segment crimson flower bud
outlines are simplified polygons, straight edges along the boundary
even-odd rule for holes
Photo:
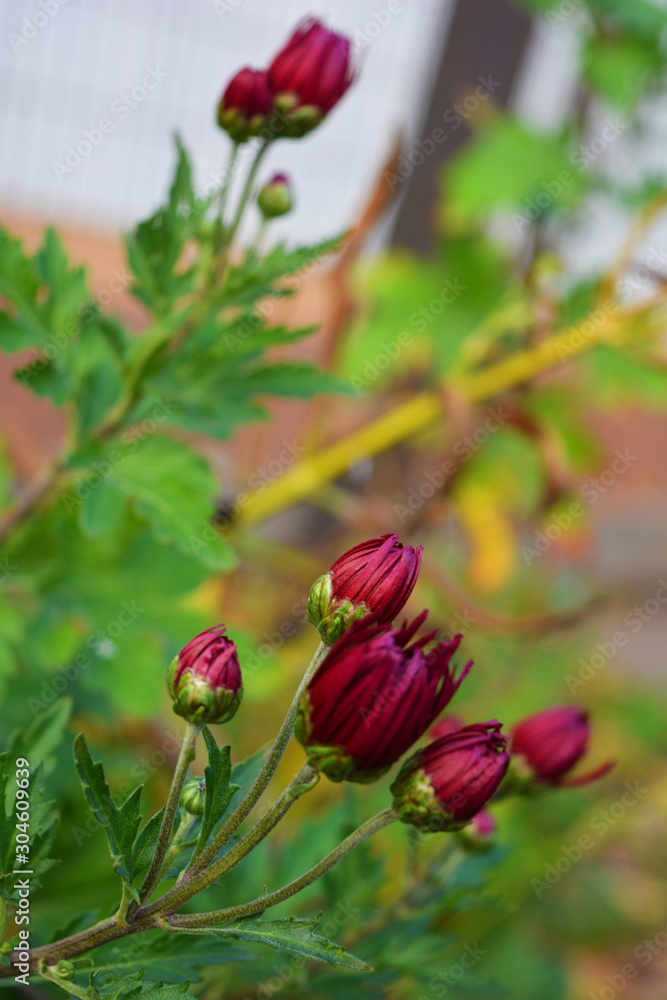
[[[615,764],[611,760],[581,776],[565,780],[565,777],[586,753],[590,734],[589,715],[582,707],[574,705],[564,705],[550,708],[521,720],[512,730],[512,753],[519,756],[527,768],[532,782],[544,784],[575,786],[586,784],[603,777]]]
[[[355,74],[352,66],[350,39],[328,29],[316,18],[308,18],[298,28],[274,59],[269,68],[269,79],[275,95],[275,103],[283,129],[281,134],[291,137],[301,137],[318,125],[323,118],[338,102],[352,83]]]
[[[308,620],[319,629],[322,640],[331,646],[354,621],[372,613],[378,624],[390,624],[403,608],[414,588],[420,568],[422,547],[402,546],[396,534],[389,534],[358,544],[335,561],[328,573],[318,579],[312,587],[306,612]]]
[[[202,816],[204,812],[205,796],[205,783],[203,778],[193,778],[185,783],[182,790],[179,801],[179,805],[185,812],[195,816]]]
[[[198,724],[226,722],[234,716],[241,702],[243,691],[242,678],[235,643],[224,634],[225,626],[219,625],[206,630],[192,639],[171,663],[167,676],[167,684],[170,695],[174,699],[173,710],[188,721]]]
[[[269,84],[267,72],[244,67],[234,76],[224,92],[219,105],[217,119],[219,124],[235,142],[243,142],[257,135],[261,129],[268,125],[273,109],[273,93]]]
[[[273,176],[269,182],[260,189],[257,198],[257,203],[264,218],[268,219],[281,216],[288,213],[292,209],[293,202],[290,183],[286,174],[278,173]]]
[[[401,821],[431,832],[457,830],[464,826],[477,815],[496,792],[507,770],[510,758],[507,738],[500,734],[501,723],[493,722],[470,725],[441,737],[418,752],[405,762],[391,788],[394,799],[394,808]]]
[[[436,633],[432,633],[408,645],[428,614],[424,612],[410,625],[394,628],[378,624],[370,617],[354,623],[328,653],[299,701],[296,736],[306,750],[309,763],[333,781],[371,782],[387,771],[427,729],[453,696],[472,665],[468,663],[457,677],[449,662],[460,644],[461,635],[426,649]]]

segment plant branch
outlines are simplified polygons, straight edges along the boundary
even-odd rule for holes
[[[141,903],[146,899],[155,885],[162,868],[163,861],[166,854],[181,793],[190,763],[194,759],[196,742],[202,725],[187,722],[182,744],[174,774],[152,861],[140,892]]]
[[[237,523],[247,525],[257,523],[304,499],[338,477],[357,461],[379,454],[428,428],[444,417],[446,392],[452,386],[444,385],[438,390],[420,392],[341,440],[293,464],[287,471],[250,497],[238,515]],[[555,368],[598,345],[624,341],[628,334],[627,326],[647,319],[656,307],[665,305],[665,296],[661,294],[635,307],[607,313],[591,333],[589,316],[525,350],[520,350],[497,362],[476,370],[459,372],[456,376],[456,389],[469,403],[479,403],[493,398]]]
[[[356,847],[373,834],[398,819],[392,808],[388,808],[372,817],[359,827],[315,866],[298,878],[282,888],[250,902],[233,907],[192,915],[174,915],[168,918],[167,923],[175,929],[201,928],[216,923],[244,918],[260,912],[289,898],[320,878]]]
[[[137,915],[139,919],[172,913],[191,898],[210,886],[234,867],[254,849],[273,829],[289,810],[298,797],[312,789],[319,779],[319,773],[308,764],[304,764],[266,813],[249,832],[222,857],[203,870],[196,873],[190,872],[162,897],[151,904],[142,908]]]
[[[0,524],[0,545],[14,528],[27,518],[56,487],[59,479],[64,469],[64,462],[60,460],[55,463],[26,487],[6,516]]]
[[[208,846],[191,864],[185,876],[187,878],[202,870],[215,856],[253,809],[268,785],[280,762],[290,741],[295,726],[298,703],[302,694],[328,651],[329,647],[325,643],[320,643],[301,681],[284,721],[260,771],[246,796],[231,814]]]

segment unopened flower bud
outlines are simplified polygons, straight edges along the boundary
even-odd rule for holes
[[[225,722],[232,718],[240,704],[243,692],[241,671],[235,643],[224,634],[225,627],[218,625],[203,632],[191,640],[174,659],[168,670],[167,683],[173,702],[173,710],[188,721],[199,724]]]
[[[376,625],[371,618],[354,623],[327,654],[299,701],[295,734],[306,750],[309,763],[333,781],[369,782],[379,778],[419,739],[452,698],[472,664],[467,664],[459,673],[450,663],[459,645],[460,636],[427,649],[436,634],[431,633],[408,645],[427,616],[425,612],[410,625],[394,628]]]
[[[278,217],[286,214],[292,209],[293,203],[291,188],[288,177],[284,174],[278,173],[273,176],[269,182],[260,189],[257,199],[257,203],[264,218],[268,219]]]
[[[317,627],[324,642],[331,645],[347,630],[354,621],[372,613],[379,624],[390,624],[403,608],[414,588],[420,568],[422,547],[403,546],[395,534],[389,534],[361,543],[342,555],[332,566],[330,571],[316,581],[311,590],[306,613],[308,620]]]
[[[391,788],[394,799],[394,808],[401,821],[430,832],[459,830],[479,813],[497,790],[507,770],[509,763],[508,740],[500,734],[501,724],[495,722],[471,725],[442,737],[419,751],[405,762]]]
[[[219,124],[235,142],[243,142],[255,136],[268,125],[273,110],[273,93],[268,80],[268,72],[255,70],[247,67],[239,71],[232,79],[225,90],[219,105],[217,118]]]
[[[589,715],[581,706],[567,705],[553,707],[528,717],[516,724],[512,731],[512,753],[519,761],[513,761],[514,784],[529,789],[539,784],[576,786],[587,784],[604,776],[614,765],[614,761],[608,761],[583,775],[572,778],[565,777],[586,754],[590,733]]]
[[[269,67],[269,80],[275,96],[276,118],[276,134],[298,138],[315,128],[342,97],[354,79],[350,39],[328,29],[317,19],[309,18],[300,25]]]
[[[203,778],[193,778],[185,783],[182,790],[179,803],[182,810],[194,816],[202,816],[204,812],[205,796],[205,783]]]

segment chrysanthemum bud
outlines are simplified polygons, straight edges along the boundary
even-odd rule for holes
[[[470,725],[442,737],[419,751],[405,762],[391,788],[394,799],[394,808],[401,821],[432,832],[458,830],[474,818],[496,792],[507,770],[509,763],[508,740],[500,734],[501,724],[494,722]]]
[[[344,554],[335,562],[328,573],[318,579],[312,587],[306,613],[308,620],[317,627],[324,642],[331,645],[349,628],[352,622],[372,613],[379,624],[390,624],[403,608],[414,588],[420,568],[422,547],[402,546],[396,534],[388,534],[359,544]]]
[[[608,761],[586,774],[572,778],[565,777],[586,754],[590,733],[589,714],[580,706],[566,705],[551,708],[527,717],[515,725],[512,731],[512,754],[519,758],[519,769],[523,764],[526,780],[522,784],[529,786],[542,784],[576,786],[586,784],[604,776],[614,765],[614,761]]]
[[[268,219],[278,217],[286,214],[293,208],[293,202],[291,188],[288,177],[284,174],[278,173],[273,176],[269,182],[260,189],[257,198],[257,203],[264,218]]]
[[[371,782],[389,769],[419,738],[451,699],[470,668],[470,663],[457,675],[450,661],[460,642],[461,636],[425,649],[435,636],[434,632],[408,645],[426,616],[426,611],[410,625],[394,628],[376,625],[371,618],[354,623],[325,657],[299,702],[296,735],[307,752],[309,763],[335,781]]]
[[[317,19],[309,18],[300,25],[269,66],[269,79],[275,95],[275,103],[280,130],[276,134],[299,138],[317,126],[328,112],[337,104],[354,79],[354,72],[351,61],[351,44],[349,39],[328,29]]]
[[[219,125],[237,142],[243,142],[255,136],[268,125],[273,107],[273,93],[268,80],[268,73],[245,67],[234,76],[225,90],[219,105],[217,117]]]
[[[193,778],[186,782],[181,793],[179,804],[183,811],[194,816],[202,816],[204,812],[205,796],[205,783],[203,778]]]
[[[167,676],[167,685],[172,698],[174,711],[188,721],[199,724],[225,722],[232,718],[240,704],[243,692],[242,679],[235,643],[224,634],[225,627],[218,625],[203,632],[191,640],[171,663]]]

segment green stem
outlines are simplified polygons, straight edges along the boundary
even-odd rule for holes
[[[195,744],[201,728],[199,724],[187,722],[182,745],[174,774],[157,841],[154,856],[140,892],[140,898],[142,902],[147,898],[158,879],[171,835],[175,816],[177,810],[182,788],[186,778],[188,768],[195,755]]]
[[[178,883],[163,896],[148,906],[142,907],[136,917],[141,920],[172,912],[180,907],[188,900],[221,878],[251,852],[273,829],[291,807],[296,799],[314,787],[319,779],[319,773],[306,762],[266,813],[257,823],[233,848],[203,871],[193,874]]]
[[[252,191],[254,183],[259,167],[266,152],[272,140],[268,139],[263,141],[258,150],[250,169],[242,192],[238,203],[237,210],[226,238],[227,245],[231,245],[238,229],[247,203]]]
[[[281,760],[290,741],[295,726],[298,703],[303,692],[330,648],[325,644],[320,642],[304,675],[276,739],[265,761],[247,795],[230,815],[210,844],[192,863],[186,873],[186,878],[202,870],[216,855],[252,810],[267,787]]]
[[[218,208],[214,233],[214,246],[216,254],[220,249],[220,245],[224,229],[224,214],[236,160],[239,149],[239,143],[234,142],[227,165],[226,171],[218,196]]]
[[[187,837],[197,817],[191,816],[189,820],[184,819],[174,837],[165,855],[156,883],[157,885],[162,881],[171,865],[185,847],[196,845],[197,840],[193,839],[188,846]]]
[[[398,819],[392,808],[388,808],[372,817],[351,834],[314,867],[292,882],[280,889],[250,902],[233,907],[192,915],[175,915],[168,918],[168,923],[173,927],[179,929],[204,927],[214,923],[244,918],[260,912],[289,898],[320,878],[356,847],[373,834]]]

